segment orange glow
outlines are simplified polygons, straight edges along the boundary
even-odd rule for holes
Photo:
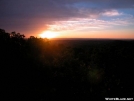
[[[57,37],[58,34],[56,32],[48,31],[44,31],[46,32],[42,32],[39,36],[42,38],[50,38],[48,39],[53,38]]]
[[[118,31],[106,30],[104,31],[93,31],[87,32],[89,31],[85,32],[71,31],[64,31],[58,32],[59,34],[57,38],[103,38],[118,39],[134,39],[134,35],[133,32],[125,30],[121,31],[116,30]],[[128,33],[130,34],[125,34]]]

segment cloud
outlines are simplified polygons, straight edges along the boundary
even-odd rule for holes
[[[39,27],[39,26],[43,26],[46,28],[52,28],[56,30],[63,29],[61,30],[72,29],[76,29],[72,26],[77,26],[79,30],[81,28],[78,26],[84,26],[82,27],[87,28],[86,26],[90,27],[90,29],[101,28],[103,27],[101,26],[106,26],[108,25],[102,23],[106,23],[108,22],[104,20],[100,21],[98,20],[100,16],[101,15],[109,17],[118,16],[122,15],[122,13],[118,12],[118,9],[127,9],[129,8],[134,9],[134,0],[0,0],[0,23],[1,21],[0,26],[2,28],[18,29],[28,30],[32,30]],[[54,27],[57,23],[57,27],[54,28]],[[99,24],[97,26],[97,23],[101,23]],[[92,20],[95,19],[97,20]],[[75,22],[70,22],[73,21]],[[92,21],[92,25],[91,23]]]
[[[102,15],[107,16],[119,16],[123,14],[121,13],[120,13],[116,10],[110,10],[108,11],[104,11],[106,12],[102,13]]]
[[[134,4],[134,0],[117,0],[119,1],[111,0],[37,0],[39,1],[35,0],[0,0],[0,8],[1,17],[16,18],[18,17],[23,18],[37,17],[42,18],[58,19],[74,17],[81,16],[86,16],[86,13],[89,12],[88,14],[94,15],[100,12],[100,13],[106,11],[104,10],[108,10],[120,8],[134,8],[133,6]],[[78,4],[80,5],[77,5]]]
[[[118,27],[119,26],[127,26],[134,25],[133,23],[134,21],[134,17],[131,15],[129,15],[125,14],[127,15],[123,18],[118,18],[110,20],[95,19],[89,18],[75,18],[71,19],[68,21],[57,21],[53,22],[53,24],[48,25],[48,29],[54,31],[59,31],[70,30],[74,31],[79,30],[87,30],[87,29],[91,31],[91,30],[93,31],[100,30],[104,30]]]

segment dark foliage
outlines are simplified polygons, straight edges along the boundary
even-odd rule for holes
[[[0,29],[0,63],[1,85],[0,90],[5,98],[21,100],[28,100],[32,101],[33,100],[38,101],[53,100],[57,99],[59,100],[74,99],[78,100],[79,99],[83,100],[88,99],[105,99],[105,97],[133,97],[134,95],[133,79],[134,73],[133,74],[134,62],[134,41],[109,40],[68,40],[70,41],[62,40],[55,40],[57,41],[51,40],[51,41],[47,39],[37,38],[33,36],[27,39],[24,38],[25,36],[15,32],[9,33],[5,32],[5,30]]]

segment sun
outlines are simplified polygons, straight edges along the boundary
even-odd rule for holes
[[[48,31],[44,31],[46,32],[42,32],[39,36],[42,38],[50,38],[48,39],[53,38],[54,38],[58,35],[57,34],[56,32]]]

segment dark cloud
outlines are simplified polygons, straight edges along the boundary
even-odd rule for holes
[[[52,18],[57,17],[61,17],[61,18],[73,16],[78,16],[79,14],[79,12],[78,12],[80,8],[73,7],[74,4],[82,2],[85,2],[87,5],[91,3],[96,5],[100,8],[96,10],[106,9],[110,9],[109,8],[113,9],[120,8],[126,8],[134,7],[134,0],[101,0],[1,0],[0,3],[0,9],[1,17],[20,17],[24,18],[31,17],[39,16]],[[93,10],[93,8],[91,9],[92,11],[96,8],[95,6]],[[88,9],[90,9],[90,4],[89,7]],[[85,9],[87,9],[86,6]]]

